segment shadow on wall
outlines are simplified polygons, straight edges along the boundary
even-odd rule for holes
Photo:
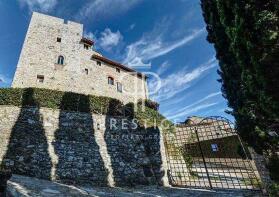
[[[160,132],[158,128],[148,128],[146,129],[142,127],[135,128],[135,125],[131,123],[134,116],[133,106],[128,105],[127,108],[129,113],[125,121],[127,124],[123,123],[123,119],[114,119],[120,114],[116,114],[112,111],[108,112],[111,116],[107,115],[106,122],[105,139],[109,156],[110,156],[114,180],[116,186],[127,186],[144,185],[155,184],[162,185],[162,179],[165,173],[161,171],[162,162],[160,148]],[[109,109],[114,109],[113,103],[110,103]],[[112,127],[111,122],[115,123]]]
[[[160,142],[161,140],[160,131],[158,127],[154,128],[151,127],[146,129],[144,145],[145,147],[145,152],[150,161],[149,165],[144,166],[144,174],[146,175],[151,174],[158,185],[163,185],[163,178],[166,172],[163,170],[162,165],[163,165],[161,151],[161,147]]]
[[[29,107],[36,102],[34,98],[34,93],[32,89],[26,89],[23,94],[22,99],[21,105],[21,109],[17,119],[12,129],[10,137],[7,151],[3,159],[1,166],[12,171],[12,173],[23,175],[31,176],[39,178],[50,179],[51,167],[52,166],[50,157],[48,153],[48,146],[47,139],[45,135],[45,131],[43,127],[42,116],[41,118],[39,107]],[[30,106],[27,108],[25,107]]]
[[[93,119],[90,113],[85,113],[67,112],[67,106],[63,105],[63,103],[70,103],[65,101],[70,98],[68,94],[69,93],[65,93],[62,99],[60,109],[61,109],[59,117],[59,129],[55,133],[55,140],[53,143],[56,155],[58,156],[58,163],[56,167],[56,179],[64,182],[73,183],[85,183],[97,185],[107,185],[107,174],[108,174],[101,156],[98,144],[96,142],[94,135]],[[90,111],[90,106],[89,97],[86,96],[83,100],[82,106],[86,111]]]
[[[22,97],[21,109],[16,121],[12,129],[6,154],[3,159],[1,165],[7,169],[11,169],[12,173],[46,179],[51,179],[51,172],[55,174],[57,180],[72,184],[84,184],[108,186],[108,171],[105,164],[109,167],[109,158],[110,158],[114,181],[116,186],[127,186],[156,184],[161,185],[164,172],[161,171],[162,162],[160,148],[160,132],[158,128],[149,128],[137,127],[132,121],[135,114],[133,110],[134,106],[130,104],[126,106],[124,114],[122,109],[117,111],[119,103],[112,101],[109,104],[106,119],[106,127],[105,131],[99,129],[97,135],[94,129],[92,115],[91,113],[72,112],[67,110],[82,107],[83,111],[90,112],[90,101],[88,96],[83,95],[82,98],[73,96],[68,93],[64,94],[61,102],[58,127],[54,134],[55,138],[52,143],[57,160],[56,166],[53,166],[48,150],[48,143],[39,109],[38,105],[35,100],[33,89],[26,89]],[[110,125],[112,117],[116,120],[116,129]],[[102,157],[99,145],[107,148],[102,148]],[[126,113],[127,120],[123,117]],[[104,157],[107,151],[108,155]]]

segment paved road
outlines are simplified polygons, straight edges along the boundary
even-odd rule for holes
[[[249,191],[233,190],[220,190],[216,191],[206,190],[184,189],[178,188],[171,188],[151,186],[147,187],[125,188],[116,188],[94,187],[84,187],[68,185],[38,179],[16,175],[14,175],[8,183],[8,191],[10,196],[17,197],[30,197],[28,196],[37,197],[53,197],[51,196],[60,197],[113,197],[163,197],[202,196],[207,196],[205,197],[214,196],[230,196],[234,197],[239,196],[262,196],[258,193]]]

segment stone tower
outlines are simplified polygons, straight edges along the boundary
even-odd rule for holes
[[[20,56],[13,82],[11,87],[17,87],[21,88],[30,87],[34,87],[52,89],[63,91],[68,91],[87,94],[117,98],[125,103],[130,102],[135,102],[139,99],[148,99],[148,91],[146,81],[146,77],[141,73],[137,72],[132,69],[121,64],[108,59],[92,49],[94,42],[91,40],[83,37],[83,25],[72,21],[65,21],[62,19],[34,12],[32,16]]]

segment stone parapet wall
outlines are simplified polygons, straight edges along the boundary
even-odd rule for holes
[[[12,169],[13,173],[58,181],[82,184],[118,186],[127,185],[150,184],[167,185],[166,170],[163,141],[159,128],[139,128],[135,129],[135,124],[129,120],[125,120],[125,124],[123,128],[122,119],[102,115],[54,110],[45,108],[21,108],[10,106],[0,106],[0,161],[2,166]],[[109,124],[112,120],[117,123],[111,129]]]
[[[267,193],[268,189],[269,186],[273,183],[270,177],[270,175],[269,171],[266,166],[266,161],[264,155],[261,155],[257,153],[256,152],[253,148],[249,147],[249,151],[251,156],[253,160],[253,164],[255,165],[258,170],[257,172],[258,172],[262,185],[262,189],[264,193]]]

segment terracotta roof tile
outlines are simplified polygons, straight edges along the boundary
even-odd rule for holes
[[[102,61],[108,64],[112,65],[116,67],[121,68],[124,70],[129,71],[127,72],[132,72],[136,74],[140,77],[143,77],[148,78],[145,75],[139,72],[138,72],[135,70],[124,65],[109,59],[102,56],[96,55],[95,54],[93,55],[92,56],[93,59],[98,59],[96,60]]]
[[[81,40],[81,42],[85,43],[91,46],[94,45],[94,41],[90,39],[83,37]]]

